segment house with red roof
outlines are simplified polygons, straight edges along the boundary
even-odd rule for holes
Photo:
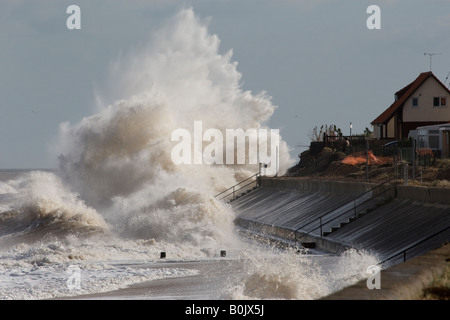
[[[397,140],[406,139],[410,131],[422,126],[436,125],[450,122],[450,91],[431,71],[421,73],[414,81],[395,93],[395,101],[383,112],[375,119],[371,122],[375,138],[379,139],[388,138]]]

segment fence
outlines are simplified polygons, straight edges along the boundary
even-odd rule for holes
[[[368,139],[364,136],[332,136],[324,135],[324,140],[320,147],[328,147],[336,151],[344,152],[348,155],[355,155],[359,157],[368,152],[372,155],[378,158],[379,162],[384,163],[390,163],[394,164],[398,162],[406,162],[411,163],[416,160],[420,166],[428,166],[435,165],[435,161],[437,153],[429,149],[424,149],[414,148],[412,140],[395,141],[392,139]]]
[[[389,172],[389,176],[407,180],[409,176],[414,180],[419,178],[422,182],[422,173],[425,167],[436,165],[436,157],[440,155],[430,149],[416,148],[415,143],[411,140],[394,141],[393,139],[369,139],[364,136],[330,136],[324,135],[324,140],[321,147],[328,147],[335,151],[344,152],[347,156],[341,162],[353,165],[365,165],[366,176],[366,180],[369,181],[369,171],[375,167],[378,168],[384,167],[384,171]]]
[[[366,139],[364,135],[340,136],[332,136],[324,134],[323,141],[323,146],[328,147],[336,151],[346,152],[344,153],[350,154],[355,151],[359,151],[363,149],[365,150]]]
[[[235,200],[238,195],[243,192],[246,191],[250,190],[252,188],[256,188],[260,186],[261,180],[261,173],[259,172],[241,181],[229,188],[221,192],[214,197],[219,198],[217,199],[222,200],[226,199],[227,201],[231,201]]]

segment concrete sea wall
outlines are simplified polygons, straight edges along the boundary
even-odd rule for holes
[[[413,186],[406,186],[398,184],[395,188],[396,197],[400,199],[407,199],[425,203],[436,203],[446,205],[450,205],[450,189],[448,188],[431,187]]]
[[[263,187],[294,190],[305,192],[306,191],[310,191],[328,193],[338,195],[351,195],[356,196],[371,189],[377,185],[373,183],[356,182],[350,183],[340,181],[318,180],[295,178],[263,178],[261,185]]]
[[[368,192],[377,184],[288,178],[262,178],[261,187],[230,203],[237,213],[236,223],[248,229],[265,234],[303,243],[314,243],[318,249],[335,253],[340,253],[351,247],[376,253],[381,261],[389,257],[394,257],[381,271],[381,290],[368,289],[366,279],[323,298],[323,300],[386,300],[422,299],[425,291],[439,283],[443,277],[447,279],[450,268],[450,188],[407,186],[393,182],[376,189],[374,193]],[[359,218],[343,226],[326,236],[299,228],[305,225],[304,221],[312,221],[332,208],[352,200],[364,193],[368,193],[372,196],[380,195],[377,202]]]
[[[377,185],[373,183],[315,180],[301,178],[263,178],[260,188],[230,203],[237,214],[236,223],[248,229],[302,243],[313,243],[318,249],[329,252],[339,253],[350,247],[375,252],[381,259],[390,257],[403,250],[409,250],[407,255],[418,255],[435,248],[450,239],[450,218],[450,188],[429,188],[413,186],[405,186],[394,182],[385,184],[371,191]],[[408,249],[412,245],[420,242],[436,232],[437,236],[413,250]],[[328,223],[321,220],[325,213],[334,220]],[[353,212],[352,206],[357,197],[359,203]],[[366,196],[358,198],[362,193]]]

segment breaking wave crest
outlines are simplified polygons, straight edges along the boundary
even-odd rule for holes
[[[266,128],[265,124],[276,109],[266,92],[254,94],[241,88],[241,75],[237,70],[237,63],[232,61],[232,52],[219,53],[219,37],[208,32],[208,22],[201,21],[190,8],[182,10],[153,35],[148,45],[117,60],[111,65],[111,72],[102,93],[97,93],[99,103],[94,112],[77,123],[64,122],[60,126],[60,132],[53,149],[59,160],[59,171],[55,173],[34,172],[1,186],[4,190],[1,214],[3,229],[8,229],[18,221],[22,231],[33,224],[34,232],[47,223],[58,221],[67,233],[86,226],[114,233],[124,238],[163,241],[205,248],[210,246],[219,247],[224,243],[233,242],[233,213],[229,206],[215,199],[214,195],[258,171],[258,165],[251,164],[235,165],[175,165],[171,158],[171,151],[176,144],[171,139],[171,132],[180,128],[193,131],[194,121],[202,121],[204,129],[214,128],[224,132],[228,129]],[[280,172],[286,169],[292,164],[286,143],[281,140],[279,144]],[[68,230],[70,224],[75,230]]]
[[[15,180],[10,181],[8,185],[8,193],[0,194],[1,200],[0,231],[0,235],[19,233],[30,233],[39,229],[41,237],[43,232],[51,232],[76,231],[81,229],[93,231],[107,231],[107,225],[101,215],[92,208],[85,205],[78,195],[68,190],[60,179],[54,173],[35,171],[26,174]]]
[[[225,241],[233,238],[232,229],[233,213],[230,208],[214,199],[214,195],[241,180],[257,172],[259,165],[204,165],[174,164],[171,158],[171,152],[175,144],[171,139],[171,133],[178,128],[192,129],[195,120],[202,121],[204,128],[215,128],[224,132],[228,128],[261,128],[276,109],[265,92],[255,95],[241,89],[240,78],[236,63],[231,61],[231,51],[223,55],[219,53],[219,38],[208,33],[207,25],[195,16],[191,8],[180,11],[162,30],[155,34],[149,45],[140,52],[134,53],[116,62],[112,69],[110,89],[119,99],[109,104],[99,105],[97,113],[84,119],[77,124],[62,123],[58,150],[62,150],[59,160],[64,181],[90,205],[100,212],[122,235],[202,245]],[[281,170],[286,169],[290,160],[286,144],[281,140],[280,147]]]

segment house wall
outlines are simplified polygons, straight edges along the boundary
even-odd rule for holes
[[[392,117],[390,121],[388,122],[387,127],[387,134],[386,138],[392,138],[396,137],[395,132],[395,126],[396,116]]]
[[[372,125],[373,136],[375,139],[379,139],[383,137],[382,129],[383,130],[384,126]]]
[[[373,125],[372,123],[372,127],[373,137],[377,139],[381,138],[380,137],[380,134],[379,129],[377,125]]]
[[[448,96],[448,92],[437,80],[432,77],[429,77],[405,102],[403,106],[403,122],[431,122],[436,121],[443,122],[450,121],[450,96]],[[446,107],[433,107],[433,97],[446,97]],[[418,98],[418,106],[414,107],[412,106],[413,98]]]
[[[389,121],[388,126],[384,125],[380,126],[376,125],[372,125],[374,138],[378,139],[383,138],[395,138],[395,117]],[[386,126],[387,128],[387,136],[386,133]]]

